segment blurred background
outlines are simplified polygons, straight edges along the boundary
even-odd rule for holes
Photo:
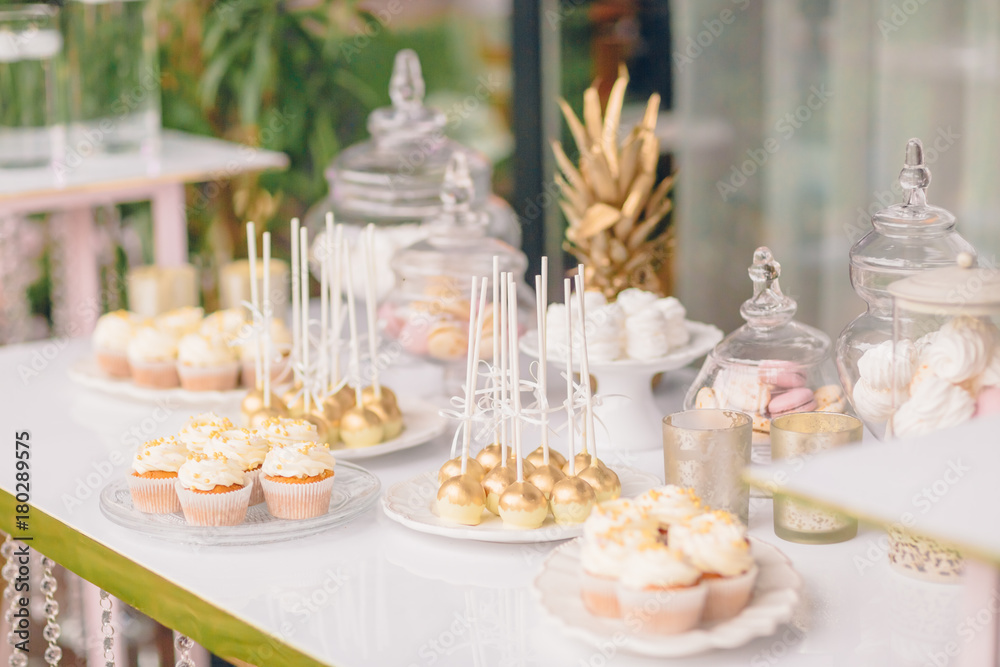
[[[800,301],[800,318],[834,335],[862,308],[847,282],[847,250],[868,230],[870,213],[900,199],[896,182],[907,138],[922,137],[934,177],[928,199],[956,213],[960,229],[988,261],[1000,246],[996,223],[998,129],[995,124],[1000,66],[1000,6],[986,0],[938,3],[921,0],[546,0],[540,3],[505,0],[364,1],[162,0],[156,19],[163,127],[284,152],[291,160],[287,170],[234,176],[186,187],[190,261],[198,268],[202,299],[209,310],[216,304],[218,267],[246,253],[242,222],[252,219],[275,232],[279,255],[287,252],[287,221],[323,201],[329,188],[323,172],[343,148],[367,139],[366,119],[372,110],[387,105],[392,59],[400,48],[413,48],[421,59],[428,103],[445,113],[449,136],[484,153],[493,165],[493,189],[519,213],[525,250],[534,264],[543,252],[558,257],[564,219],[555,203],[550,139],[573,143],[554,103],[560,95],[580,114],[584,89],[595,79],[605,100],[621,61],[632,75],[621,123],[626,130],[639,117],[650,93],[660,92],[660,173],[678,172],[671,226],[675,235],[674,288],[693,318],[731,329],[739,324],[738,304],[751,293],[746,271],[756,245],[769,244],[783,267],[782,286]],[[4,343],[53,335],[53,281],[59,259],[42,213],[18,229],[18,252],[4,254]],[[150,205],[133,202],[96,211],[104,307],[119,307],[115,276],[153,259]]]

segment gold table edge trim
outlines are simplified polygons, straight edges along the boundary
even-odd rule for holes
[[[220,657],[230,657],[269,667],[330,667],[325,663],[284,643],[281,638],[234,616],[190,591],[143,567],[109,547],[78,531],[30,504],[30,540],[25,543],[84,579],[101,588],[164,625],[189,637]],[[0,529],[19,539],[13,525],[15,498],[7,491],[0,488]]]

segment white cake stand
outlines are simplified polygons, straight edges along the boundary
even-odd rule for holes
[[[682,368],[710,351],[723,339],[723,332],[715,326],[703,323],[688,321],[686,325],[691,336],[688,344],[662,357],[650,360],[638,360],[626,359],[608,362],[590,362],[589,371],[596,379],[600,400],[594,411],[598,423],[595,434],[598,451],[644,451],[662,447],[662,420],[664,416],[654,401],[651,382],[655,374]],[[538,359],[538,340],[536,332],[530,331],[521,338],[520,347],[524,353]],[[561,369],[566,369],[565,358],[550,352],[548,362]],[[579,372],[580,366],[575,355],[573,370]]]

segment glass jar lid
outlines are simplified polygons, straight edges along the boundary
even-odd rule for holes
[[[972,315],[991,315],[1000,312],[1000,274],[996,269],[977,268],[973,266],[974,260],[970,253],[959,254],[957,266],[925,272],[897,281],[890,285],[889,291],[898,303],[913,311],[946,314],[962,313]]]
[[[475,206],[481,207],[489,196],[492,167],[484,155],[444,136],[448,120],[444,114],[423,104],[425,89],[419,59],[414,51],[405,49],[396,54],[389,90],[392,105],[372,112],[367,120],[371,139],[343,150],[325,172],[330,185],[330,201],[337,219],[363,219],[367,221],[392,223],[427,219],[441,212],[440,190],[444,173],[451,157],[458,152],[465,155],[475,187],[473,191]]]
[[[748,271],[753,284],[753,296],[742,304],[740,311],[747,323],[730,334],[717,345],[712,354],[717,362],[733,364],[755,364],[763,360],[778,360],[795,362],[806,366],[821,363],[828,355],[831,343],[829,338],[823,332],[794,320],[797,304],[795,300],[783,294],[779,282],[781,267],[767,247],[760,247],[754,253],[753,262]]]

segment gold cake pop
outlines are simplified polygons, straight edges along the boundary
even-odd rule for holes
[[[381,399],[382,403],[386,404],[390,404],[398,407],[398,400],[396,394],[388,387],[383,384],[380,388],[382,398]],[[363,400],[366,405],[372,402],[376,399],[376,393],[373,385],[369,385],[362,390],[362,396]],[[351,400],[354,400],[352,395]]]
[[[575,455],[575,471],[581,471],[591,466],[591,465],[595,460],[597,466],[604,469],[608,468],[600,459],[596,459],[586,452],[583,452]],[[570,467],[568,461],[561,468],[564,473],[569,476],[570,474]]]
[[[556,482],[552,490],[550,500],[550,507],[556,523],[564,525],[581,523],[586,520],[597,501],[597,497],[591,485],[581,478],[568,476]]]
[[[548,512],[548,503],[542,492],[528,481],[519,482],[515,481],[506,488],[500,497],[498,505],[498,512],[505,525],[513,528],[528,529],[538,528],[546,519]]]
[[[253,421],[253,417],[264,408],[264,397],[263,390],[254,389],[249,391],[247,395],[241,400],[241,412],[244,419],[244,423],[249,424]],[[287,408],[280,398],[272,392],[271,397],[270,416],[288,416]]]
[[[377,414],[367,408],[355,406],[344,413],[340,421],[340,438],[348,448],[360,448],[375,445],[381,442],[383,438],[383,429],[382,424]]]
[[[462,474],[461,470],[462,464],[462,457],[461,455],[442,464],[438,474],[438,483],[442,484],[452,477]],[[485,469],[479,463],[475,458],[470,458],[467,463],[466,468],[466,474],[471,476],[481,483],[486,475]]]
[[[609,469],[598,465],[591,465],[578,473],[577,478],[582,480],[591,486],[595,493],[598,503],[602,502],[620,497],[621,493],[621,486],[620,481],[616,473]]]
[[[544,464],[544,446],[539,446],[528,455],[525,460],[537,467]],[[560,453],[550,448],[549,451],[549,463],[558,469],[562,470],[566,464],[566,458]]]
[[[483,487],[486,494],[486,509],[491,513],[499,516],[499,505],[500,499],[504,491],[512,484],[516,482],[516,471],[510,466],[506,466],[498,465],[487,473],[482,482]]]
[[[530,474],[526,476],[526,480],[538,488],[543,494],[547,500],[550,498],[552,490],[556,483],[567,476],[560,469],[551,464],[542,464],[535,467],[534,471]]]
[[[293,418],[297,418],[304,412],[304,407],[303,390],[301,384],[287,389],[281,398],[285,406],[288,416]]]
[[[343,413],[356,406],[356,393],[354,389],[347,384],[345,384],[337,391],[331,397],[336,399],[340,405]]]
[[[362,399],[364,406],[376,414],[382,423],[384,431],[383,439],[388,440],[396,437],[403,431],[403,422],[402,413],[395,402],[387,399],[387,394],[383,393],[383,397],[381,401],[372,394],[369,399],[366,399],[362,391]]]
[[[475,458],[482,465],[484,469],[488,473],[501,463],[501,447],[499,443],[493,443],[485,447],[479,452]]]
[[[460,474],[451,477],[442,484],[436,496],[436,510],[439,517],[445,520],[465,525],[478,525],[481,521],[486,502],[486,497],[480,481],[470,474]]]

